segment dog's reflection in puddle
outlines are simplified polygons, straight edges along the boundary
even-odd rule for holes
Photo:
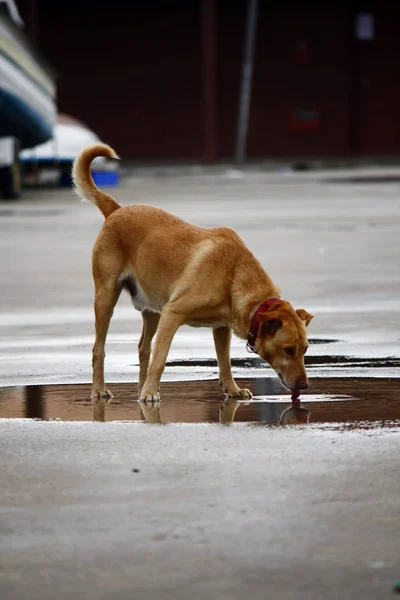
[[[292,406],[283,411],[278,422],[278,425],[287,425],[308,424],[310,416],[310,411],[304,408],[296,406]]]
[[[296,406],[291,406],[284,410],[280,416],[277,425],[283,426],[286,425],[291,425],[306,424],[309,422],[310,412],[309,410]],[[241,405],[248,406],[252,402],[239,402],[234,399],[226,399],[220,408],[219,415],[219,422],[227,425],[233,423],[235,419],[236,412]]]
[[[149,423],[154,424],[164,424],[161,420],[160,410],[160,406],[161,402],[160,401],[150,402],[139,401],[140,415],[142,420],[144,420]]]
[[[282,412],[277,423],[280,426],[290,425],[309,424],[310,410],[296,406],[291,406]],[[247,406],[251,404],[251,401],[248,402],[238,401],[232,398],[228,398],[221,404],[219,411],[219,423],[226,425],[232,424],[235,420],[235,416],[240,406]],[[137,403],[139,404],[141,419],[151,424],[164,424],[161,418],[160,407],[162,402],[142,402]]]

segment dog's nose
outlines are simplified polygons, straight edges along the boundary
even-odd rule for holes
[[[299,381],[298,381],[296,386],[298,390],[303,390],[308,388],[309,386],[309,384],[307,380],[301,380]]]

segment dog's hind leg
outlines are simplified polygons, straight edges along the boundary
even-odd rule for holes
[[[230,352],[230,348],[232,333],[230,327],[220,327],[213,330],[214,342],[216,350],[219,368],[219,378],[225,394],[232,398],[251,398],[252,396],[251,392],[247,389],[240,389],[237,385],[233,378],[231,370]]]
[[[105,353],[104,349],[108,330],[114,307],[118,299],[120,291],[114,286],[110,287],[102,288],[96,291],[95,300],[95,322],[96,336],[92,354],[93,381],[92,386],[93,420],[98,421],[105,421],[105,401],[113,396],[106,388],[104,380],[104,363]]]
[[[148,370],[149,360],[150,362],[151,346],[152,340],[157,330],[160,318],[160,314],[145,310],[142,313],[143,325],[142,334],[139,343],[138,348],[140,368],[138,392],[139,396],[146,379]]]
[[[116,302],[117,303],[121,290],[119,279],[122,268],[121,262],[118,255],[99,256],[100,253],[93,252],[93,274],[95,286],[95,300],[94,304],[95,318],[95,343],[93,348],[92,357],[93,378],[92,387],[93,419],[96,421],[105,421],[105,408],[106,400],[113,395],[105,388],[104,373],[105,343],[110,322]]]

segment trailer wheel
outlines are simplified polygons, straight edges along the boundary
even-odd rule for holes
[[[20,162],[16,156],[12,165],[5,167],[0,168],[0,189],[2,196],[4,200],[12,200],[20,198],[21,192],[21,167]]]

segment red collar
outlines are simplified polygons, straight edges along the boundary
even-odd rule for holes
[[[255,352],[255,344],[257,336],[259,324],[258,316],[260,312],[264,312],[267,311],[274,305],[282,301],[278,298],[270,298],[262,303],[255,311],[251,320],[248,334],[247,349],[250,352]]]

